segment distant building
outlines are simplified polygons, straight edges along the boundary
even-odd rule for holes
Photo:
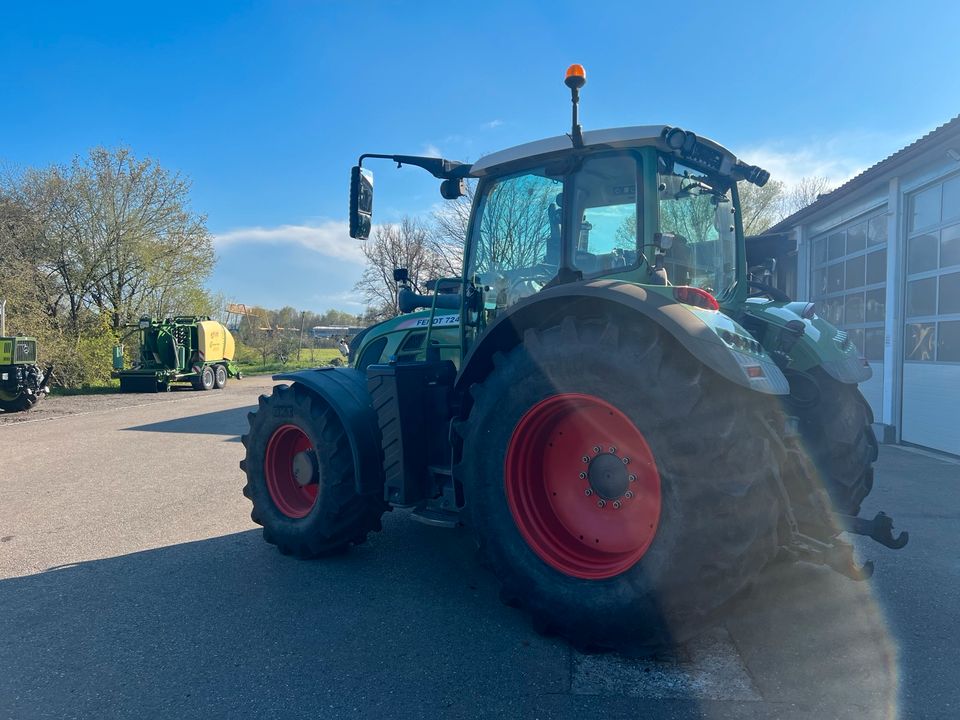
[[[766,257],[778,257],[776,284],[794,297],[814,300],[819,314],[847,331],[873,367],[874,377],[861,385],[886,442],[905,442],[960,456],[960,423],[957,419],[960,402],[960,115],[873,166],[759,236],[748,239],[748,263],[757,265]]]
[[[365,328],[360,327],[344,326],[315,326],[310,329],[310,335],[315,338],[331,338],[336,339],[352,337]]]

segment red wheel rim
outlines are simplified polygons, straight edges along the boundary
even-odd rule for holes
[[[276,429],[268,442],[265,458],[265,473],[268,491],[276,507],[285,515],[292,518],[302,518],[309,514],[317,500],[319,484],[315,483],[303,486],[297,482],[293,468],[294,459],[297,454],[312,449],[312,442],[298,426],[287,424]]]
[[[530,547],[547,565],[571,577],[596,580],[613,577],[629,569],[645,555],[656,534],[661,509],[661,485],[653,454],[642,433],[619,409],[595,396],[567,392],[546,398],[529,409],[516,425],[507,450],[505,465],[505,487],[508,504],[518,529]]]

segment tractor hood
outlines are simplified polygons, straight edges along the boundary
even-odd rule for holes
[[[863,382],[872,376],[872,370],[846,332],[837,328],[810,310],[810,304],[805,302],[776,302],[761,298],[752,298],[746,301],[744,309],[745,314],[762,322],[775,337],[763,340],[766,347],[775,347],[779,344],[789,356],[788,369],[804,371],[820,366],[834,379],[847,384]]]

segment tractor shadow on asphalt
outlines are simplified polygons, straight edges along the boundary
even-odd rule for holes
[[[93,716],[183,717],[322,716],[454,717],[503,716],[610,717],[644,712],[671,717],[791,717],[794,708],[856,709],[854,716],[877,717],[895,695],[895,663],[866,584],[857,585],[814,567],[773,568],[727,623],[727,630],[757,692],[741,711],[728,698],[644,689],[634,679],[651,669],[642,662],[608,655],[620,678],[580,676],[584,658],[559,639],[536,636],[523,615],[499,603],[497,581],[476,563],[470,534],[423,527],[395,512],[385,518],[385,531],[344,556],[305,562],[281,556],[256,530],[57,568],[0,583],[0,716],[28,717],[39,707],[51,717]]]
[[[240,435],[248,430],[247,414],[254,408],[250,407],[241,407],[205,413],[142,425],[122,429],[129,431],[221,435],[228,436],[225,441],[232,442],[240,442]]]

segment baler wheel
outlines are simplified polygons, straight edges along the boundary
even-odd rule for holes
[[[214,370],[215,378],[214,385],[215,389],[223,389],[227,382],[227,371],[224,365],[216,365]]]
[[[210,366],[204,366],[201,371],[200,376],[198,380],[197,389],[207,391],[214,389],[215,385],[215,374],[213,368]]]

